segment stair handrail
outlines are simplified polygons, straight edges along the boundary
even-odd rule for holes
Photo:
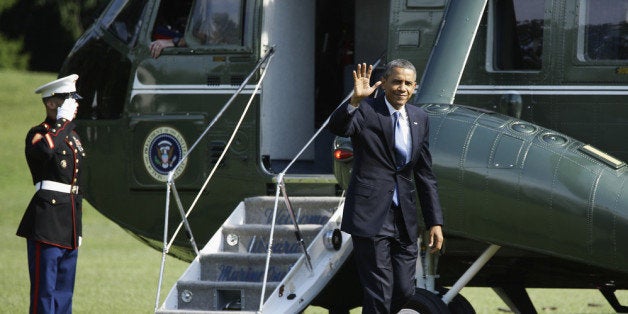
[[[156,312],[159,307],[160,296],[166,257],[178,234],[182,226],[185,226],[189,240],[198,258],[199,252],[193,236],[193,234],[187,218],[195,206],[224,157],[242,123],[255,96],[260,88],[275,51],[274,46],[271,46],[264,56],[260,59],[256,65],[229,100],[225,104],[195,142],[179,161],[175,167],[168,173],[166,187],[166,197],[164,219],[164,234],[162,255],[157,292],[154,311]],[[204,137],[244,88],[255,72],[259,70],[265,62],[266,65],[255,88],[250,97],[230,138],[205,182],[187,211],[185,212],[175,185],[174,174],[178,168],[187,158],[201,140]],[[168,238],[168,223],[170,203],[170,197],[171,191],[174,196],[182,219],[169,242]]]
[[[187,218],[198,202],[202,193],[206,188],[224,157],[234,139],[236,134],[240,127],[244,117],[246,114],[251,104],[253,99],[260,87],[266,74],[266,70],[270,64],[275,51],[274,50],[274,45],[260,61],[241,85],[242,88],[250,78],[252,73],[254,73],[267,60],[266,66],[260,77],[259,81],[251,95],[248,102],[243,111],[243,113],[237,123],[228,141],[207,178],[188,209],[185,213],[185,217]],[[172,246],[183,225],[184,224],[180,223],[173,234],[173,235],[168,244],[168,248]],[[204,136],[217,119],[218,115],[222,115],[223,108],[210,124],[206,130],[200,137]],[[241,87],[231,98],[225,106],[231,103],[235,95],[239,93],[242,89]],[[171,172],[174,173],[176,170],[176,166]],[[191,152],[191,148],[186,155],[187,156]]]
[[[276,192],[274,202],[274,208],[272,213],[271,226],[267,251],[264,274],[263,273],[262,288],[261,293],[258,313],[262,314],[264,304],[266,288],[267,284],[269,267],[272,251],[272,247],[274,239],[274,233],[276,221],[277,211],[279,199],[280,189],[279,183],[276,186]],[[284,178],[280,175],[280,179]]]

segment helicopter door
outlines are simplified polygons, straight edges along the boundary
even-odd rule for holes
[[[353,88],[352,72],[355,61],[373,63],[385,51],[388,42],[389,2],[377,0],[361,0],[275,1],[265,0],[261,33],[262,47],[273,45],[277,48],[262,88],[260,119],[261,140],[260,153],[267,171],[280,173],[311,138],[342,100]],[[324,128],[314,141],[292,166],[287,173],[312,174],[331,173],[332,169],[330,154],[334,136]]]
[[[268,156],[272,160],[291,160],[314,133],[314,102],[315,56],[314,51],[315,37],[315,1],[271,1],[265,0],[264,5],[265,9],[262,30],[263,45],[272,45],[277,47],[276,53],[263,85],[261,104],[261,155]],[[314,160],[314,151],[311,149],[307,149],[300,160]],[[279,171],[284,169],[275,169]]]
[[[163,176],[153,175],[152,170],[159,169],[160,165],[172,164],[173,148],[183,148],[184,139],[188,148],[231,97],[257,60],[253,47],[254,1],[200,0],[163,0],[151,18],[152,24],[146,25],[143,43],[137,49],[137,60],[128,110],[135,143],[143,149],[134,156],[134,177],[139,186],[152,186],[163,182]],[[233,110],[228,110],[208,135],[203,140],[188,161],[199,165],[193,166],[188,164],[187,169],[202,169],[194,172],[186,171],[181,174],[180,183],[188,187],[199,186],[212,164],[214,148],[221,150],[225,143],[247,100],[246,95],[237,99],[232,105]],[[164,142],[163,153],[146,161],[146,153],[158,151],[161,137],[168,140],[170,144]],[[244,130],[254,129],[254,117],[244,123]],[[153,48],[156,42],[165,47],[156,54]],[[240,154],[254,154],[254,149],[246,147]],[[239,166],[236,171],[251,172],[245,167]],[[248,133],[239,138],[241,143],[243,137],[250,139],[254,137]],[[242,155],[242,160],[255,160]],[[159,162],[160,158],[171,162]],[[166,166],[160,173],[166,172]]]

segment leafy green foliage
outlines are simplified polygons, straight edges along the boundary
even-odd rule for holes
[[[22,40],[10,40],[6,38],[0,34],[0,69],[14,69],[23,70],[27,69],[29,60],[29,56],[27,53],[23,53]]]
[[[34,1],[26,0],[10,0],[0,2],[0,68],[12,68],[54,72],[58,71],[65,57],[81,34],[88,28],[109,1],[107,0],[67,0],[63,1],[41,0]],[[22,66],[25,61],[28,67]],[[5,44],[10,45],[5,48]]]

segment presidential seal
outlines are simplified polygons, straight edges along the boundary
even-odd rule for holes
[[[162,182],[167,182],[168,173],[174,169],[187,152],[187,145],[184,138],[176,129],[169,127],[158,127],[149,133],[144,143],[143,148],[144,165],[148,173],[155,179]],[[176,170],[173,175],[173,179],[178,178],[185,169],[187,158]]]

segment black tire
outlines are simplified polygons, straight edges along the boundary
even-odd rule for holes
[[[463,296],[461,294],[457,294],[447,305],[448,308],[452,314],[476,314],[475,310],[468,300]],[[447,293],[448,289],[444,288],[438,288],[440,298],[446,293]]]
[[[421,314],[447,314],[451,313],[445,303],[443,303],[439,296],[427,290],[423,289],[417,288],[414,295],[412,296],[399,313],[402,314],[418,313]]]

